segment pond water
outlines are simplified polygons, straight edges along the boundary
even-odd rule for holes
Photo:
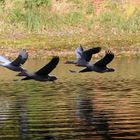
[[[140,140],[140,59],[138,58],[131,59],[127,58],[114,59],[110,65],[116,69],[116,71],[112,73],[107,73],[101,74],[93,72],[89,73],[70,73],[69,70],[80,70],[81,68],[70,65],[64,65],[62,61],[52,73],[58,77],[58,80],[54,82],[21,81],[19,77],[15,77],[16,73],[1,67],[0,70],[1,75],[0,78],[0,140]],[[36,70],[48,62],[48,60],[29,60],[25,65],[25,67],[32,71]]]

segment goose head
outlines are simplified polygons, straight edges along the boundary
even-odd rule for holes
[[[53,81],[57,80],[57,77],[53,76],[48,76],[48,81]]]
[[[116,70],[112,68],[107,68],[106,71],[109,72],[114,72]]]

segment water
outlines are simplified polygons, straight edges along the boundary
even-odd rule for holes
[[[94,72],[88,73],[70,73],[69,70],[80,70],[81,68],[69,65],[64,65],[62,61],[57,68],[51,73],[58,76],[58,80],[55,82],[18,81],[19,77],[15,77],[16,73],[1,67],[0,70],[1,75],[0,78],[0,140],[72,140],[140,140],[140,68],[140,58],[132,59],[125,58],[127,59],[115,59],[110,65],[117,70],[113,73],[109,73],[99,74]],[[47,62],[49,60],[29,60],[25,66],[27,68],[31,71],[36,70]]]

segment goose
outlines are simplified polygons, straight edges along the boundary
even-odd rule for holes
[[[5,57],[0,55],[0,63],[1,61],[0,66],[1,66],[5,67],[13,71],[19,71],[17,72],[22,71],[26,70],[20,66],[23,65],[26,61],[28,58],[28,51],[27,53],[25,49],[23,49],[19,51],[19,55],[18,56],[15,60],[11,61],[6,58]]]
[[[88,63],[86,66],[86,68],[78,72],[88,72],[93,71],[101,73],[108,72],[113,72],[116,70],[112,68],[108,68],[107,65],[108,64],[112,61],[114,57],[114,53],[112,53],[112,52],[108,50],[109,51],[106,51],[105,55],[102,59],[98,61],[93,64]]]
[[[82,46],[81,44],[75,51],[76,56],[77,60],[75,61],[66,61],[65,64],[75,64],[76,66],[80,66],[85,67],[85,66],[91,59],[93,54],[95,54],[99,52],[100,52],[101,48],[99,47],[92,48],[84,51],[83,47]]]
[[[17,76],[24,76],[26,77],[20,80],[30,80],[32,79],[38,81],[53,81],[58,79],[54,76],[49,75],[50,72],[56,67],[59,62],[59,58],[58,56],[54,56],[48,64],[47,64],[43,67],[37,71],[33,73],[28,73],[27,71],[23,71],[18,74]]]

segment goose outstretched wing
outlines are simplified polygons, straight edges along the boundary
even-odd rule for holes
[[[45,76],[49,74],[57,65],[59,62],[59,58],[60,57],[57,56],[53,57],[51,61],[39,70],[36,72],[34,73],[41,76]]]
[[[22,51],[21,49],[17,58],[11,62],[11,65],[19,67],[17,66],[20,66],[22,64],[24,64],[28,57],[28,52],[27,54],[26,50],[23,49]]]
[[[20,54],[15,60],[10,63],[12,65],[18,67],[21,65],[22,57]]]
[[[76,56],[77,59],[81,59],[82,58],[83,50],[84,52],[82,45],[80,45],[76,50],[75,52]]]
[[[94,47],[96,48],[92,48],[84,51],[83,54],[84,57],[87,62],[89,62],[91,59],[93,54],[95,54],[101,51],[101,47]]]
[[[28,58],[28,52],[24,49],[20,51],[19,54],[20,55],[22,56],[21,64],[24,64]]]
[[[100,67],[106,67],[106,65],[110,63],[113,59],[114,58],[114,54],[110,51],[106,51],[106,53],[104,57],[100,60],[95,63],[94,65]]]
[[[8,64],[12,62],[11,61],[4,57],[0,55],[0,62]]]

